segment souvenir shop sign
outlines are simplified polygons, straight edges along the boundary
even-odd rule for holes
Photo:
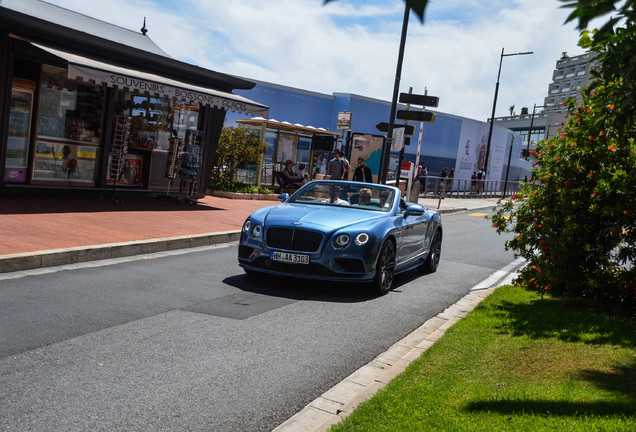
[[[118,74],[112,72],[99,70],[81,66],[69,64],[68,69],[68,76],[72,79],[81,78],[82,80],[106,83],[108,86],[128,89],[132,91],[138,91],[142,93],[148,93],[162,97],[175,98],[186,103],[208,105],[221,109],[246,113],[261,114],[267,111],[267,107],[259,107],[248,102],[248,100],[233,94],[231,98],[222,96],[214,93],[224,93],[208,89],[192,86],[155,75],[138,72],[137,75],[144,75],[144,77]],[[151,81],[147,78],[156,78]]]
[[[102,62],[37,44],[33,45],[67,61],[68,65],[68,78],[103,83],[109,86],[147,93],[161,97],[177,98],[186,103],[208,105],[221,109],[241,112],[247,114],[267,116],[268,112],[268,107],[238,95],[217,90],[193,85],[173,80],[169,78],[154,74],[122,67]]]

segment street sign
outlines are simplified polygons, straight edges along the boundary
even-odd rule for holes
[[[414,134],[415,127],[412,125],[394,124],[394,129],[399,128],[404,128],[405,130],[404,132],[405,136],[410,136]],[[388,133],[389,123],[387,122],[381,122],[375,125],[379,132]]]
[[[396,117],[401,120],[413,121],[427,123],[434,123],[436,116],[435,114],[429,111],[418,111],[402,110],[398,110]]]
[[[426,95],[422,95],[406,93],[400,93],[399,100],[400,103],[404,103],[432,107],[438,107],[439,97]]]
[[[343,111],[345,112],[340,112],[338,113],[337,124],[337,129],[346,130],[350,130],[351,126],[351,112],[349,112]]]

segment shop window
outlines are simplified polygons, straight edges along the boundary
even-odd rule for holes
[[[68,79],[66,70],[44,65],[42,67],[36,144],[32,179],[36,181],[53,182],[66,182],[93,185],[95,169],[100,141],[103,100],[103,90],[101,86]]]
[[[134,164],[136,176],[125,182],[117,181],[121,185],[154,188],[170,187],[171,183],[179,185],[186,180],[193,184],[197,179],[201,153],[198,128],[199,120],[199,106],[180,103],[177,99],[125,91],[118,91],[116,95],[116,113],[125,117],[131,117],[126,161],[122,178],[127,179],[126,167]],[[184,151],[192,153],[188,160],[196,161],[196,169],[184,169]],[[113,179],[109,177],[107,182],[112,183]]]

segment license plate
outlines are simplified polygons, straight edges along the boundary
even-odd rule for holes
[[[272,251],[271,256],[271,260],[282,262],[294,264],[309,264],[309,255],[282,252],[276,251]]]

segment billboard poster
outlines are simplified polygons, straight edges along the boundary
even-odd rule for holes
[[[356,168],[358,158],[360,157],[364,158],[366,166],[370,168],[375,182],[379,174],[382,157],[382,150],[385,137],[376,135],[354,133],[352,137],[352,143],[350,157],[350,164],[352,172]]]
[[[462,122],[456,161],[455,174],[455,179],[470,179],[473,173],[484,169],[486,165],[486,156],[489,128],[489,124],[471,120],[465,119]],[[504,160],[506,153],[506,139],[508,135],[507,131],[494,126],[491,142],[488,166],[488,172],[486,178],[490,180],[497,180],[501,178],[504,165]]]

